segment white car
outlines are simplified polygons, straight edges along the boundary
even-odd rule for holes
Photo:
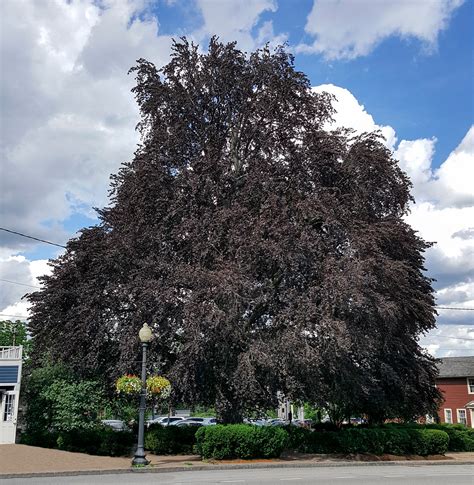
[[[128,429],[124,421],[120,420],[102,420],[101,423],[106,426],[111,428],[116,431],[124,431]]]
[[[190,417],[174,423],[171,423],[171,425],[176,426],[188,426],[186,425],[195,426],[205,426],[218,424],[216,418],[212,417]]]
[[[182,417],[172,416],[168,418],[168,416],[163,416],[149,420],[146,422],[147,426],[148,427],[153,424],[159,424],[162,426],[167,426],[183,420],[183,418]]]

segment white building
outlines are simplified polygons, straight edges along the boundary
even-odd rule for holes
[[[8,347],[0,347],[0,444],[15,443],[21,378],[22,364],[22,346],[10,346]]]

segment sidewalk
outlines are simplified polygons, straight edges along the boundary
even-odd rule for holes
[[[379,464],[392,465],[402,464],[406,465],[435,464],[474,464],[474,452],[462,453],[450,453],[443,457],[431,457],[419,460],[411,460],[406,457],[398,457],[392,456],[378,457],[358,455],[354,457],[326,455],[293,455],[271,460],[227,460],[216,462],[203,462],[197,455],[157,456],[149,454],[147,458],[151,461],[151,467],[144,469],[131,469],[131,459],[119,457],[104,457],[22,445],[0,445],[0,479],[15,476],[35,476],[113,473],[178,471],[196,469],[204,469],[282,467],[346,466]]]

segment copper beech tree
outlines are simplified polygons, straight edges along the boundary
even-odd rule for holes
[[[102,375],[112,379],[139,366],[137,333],[144,321],[152,325],[156,334],[150,349],[151,364],[172,381],[175,400],[193,404],[214,405],[222,422],[239,422],[246,413],[276,405],[277,392],[327,408],[335,420],[353,414],[366,414],[375,422],[389,416],[409,417],[433,411],[439,396],[434,386],[435,362],[417,343],[420,335],[435,327],[433,289],[423,267],[426,244],[403,219],[410,201],[410,182],[375,132],[357,136],[345,130],[327,131],[333,112],[331,95],[312,93],[308,77],[294,69],[292,56],[282,46],[274,50],[266,47],[248,55],[213,38],[205,54],[184,38],[174,44],[171,61],[160,70],[142,58],[131,70],[136,77],[134,93],[141,112],[141,142],[132,160],[112,176],[109,207],[98,210],[100,222],[69,242],[66,253],[52,262],[52,274],[43,278],[44,289],[28,296],[33,308],[31,324],[37,358],[46,351],[52,359],[67,362],[80,375]]]

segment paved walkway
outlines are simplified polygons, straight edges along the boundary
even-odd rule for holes
[[[125,471],[130,470],[131,458],[94,456],[81,453],[73,453],[64,451],[14,444],[16,445],[0,445],[0,477],[15,474],[61,474],[77,472],[90,472]],[[353,456],[349,461],[347,456],[303,455],[293,455],[273,460],[233,460],[214,462],[203,462],[197,455],[157,456],[149,454],[147,456],[156,471],[201,468],[243,467],[242,468],[275,466],[279,467],[294,466],[319,466],[324,465],[341,466],[353,465],[357,462],[366,462],[369,458],[362,456]],[[474,452],[468,453],[451,453],[442,458],[438,457],[435,461],[428,459],[421,460],[421,463],[453,464],[457,462],[468,463],[474,463]],[[409,463],[405,457],[386,456],[384,461],[380,457],[370,457],[382,463],[386,461]],[[418,460],[410,463],[420,463]]]

